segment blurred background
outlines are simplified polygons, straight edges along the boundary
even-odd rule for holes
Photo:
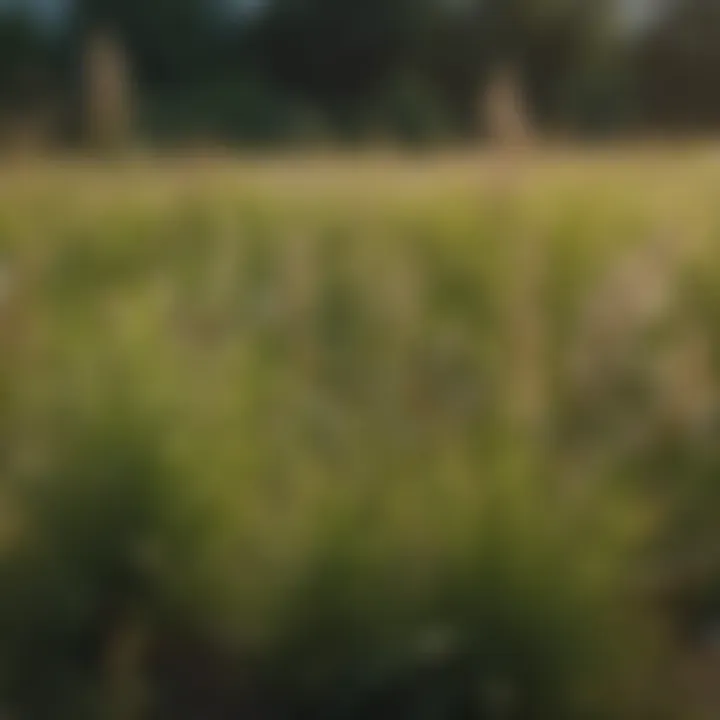
[[[715,134],[720,127],[720,0],[0,0],[0,720],[717,720],[720,709],[720,166]]]
[[[98,113],[113,116],[105,133],[131,135],[135,143],[245,146],[332,143],[448,143],[486,137],[495,129],[486,105],[487,95],[502,82],[521,98],[524,127],[549,137],[597,137],[679,133],[708,133],[720,120],[720,100],[717,80],[719,8],[715,0],[355,0],[182,0],[147,2],[140,0],[2,0],[0,7],[0,113],[5,136],[20,135],[28,142],[76,143],[97,133]],[[121,114],[109,107],[122,101],[126,106]],[[104,42],[106,52],[92,50]]]

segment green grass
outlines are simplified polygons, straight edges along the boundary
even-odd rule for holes
[[[710,562],[669,607],[651,590],[715,547],[720,453],[715,441],[720,373],[720,213],[714,196],[720,173],[710,156],[641,154],[518,158],[257,162],[135,162],[113,166],[69,164],[4,171],[0,183],[0,704],[16,718],[215,718],[222,711],[265,718],[655,718],[675,700],[663,650],[668,628],[713,606],[719,574]]]

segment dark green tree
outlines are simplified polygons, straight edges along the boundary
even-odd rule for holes
[[[268,8],[259,26],[260,62],[264,63],[272,78],[290,89],[326,101],[339,100],[366,95],[381,86],[399,69],[412,63],[426,28],[427,12],[433,0],[275,0]]]
[[[672,0],[646,35],[641,47],[639,60],[643,105],[647,122],[673,129],[710,129],[720,123],[720,90],[717,83],[717,71],[720,66],[720,4],[715,0]]]
[[[38,94],[44,90],[44,81],[45,71],[50,61],[51,47],[49,40],[29,14],[15,10],[0,16],[0,105],[3,110],[17,109],[36,100]]]
[[[130,58],[138,80],[142,84],[152,86],[182,82],[190,82],[215,68],[218,58],[215,36],[218,23],[211,4],[203,0],[84,0],[76,0],[71,24],[74,43],[99,28],[109,31],[123,43]]]

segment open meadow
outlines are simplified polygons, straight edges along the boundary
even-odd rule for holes
[[[720,586],[720,149],[703,146],[686,150],[619,150],[464,156],[144,159],[110,162],[57,161],[0,168],[0,718],[13,720],[438,719],[525,720],[696,719],[718,717]]]

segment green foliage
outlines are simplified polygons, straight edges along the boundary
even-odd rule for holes
[[[138,167],[64,170],[13,188],[0,218],[0,245],[7,271],[0,320],[0,539],[0,705],[17,718],[376,717],[644,718],[671,701],[672,686],[655,664],[662,635],[645,581],[715,538],[717,453],[712,439],[717,401],[717,271],[713,233],[695,220],[712,217],[711,192],[654,213],[668,189],[657,172],[615,167],[536,169],[501,197],[478,184],[479,167],[411,171],[388,164],[379,169],[250,168],[179,173]],[[693,589],[693,607],[713,607],[718,574],[712,566]],[[671,170],[698,188],[711,187],[717,169]],[[693,243],[653,244],[679,227]],[[619,175],[646,182],[637,196],[628,196]]]
[[[6,120],[9,114],[27,112],[34,109],[34,105],[43,99],[42,94],[48,91],[49,70],[48,66],[51,56],[49,44],[43,32],[33,24],[30,18],[20,11],[0,13],[0,120]]]
[[[178,144],[195,141],[235,143],[258,148],[268,145],[299,144],[311,145],[329,138],[331,133],[322,114],[315,112],[306,103],[293,99],[267,82],[252,78],[237,77],[223,82],[205,82],[193,88],[185,85],[178,92],[152,93],[144,104],[143,134],[157,146]]]

